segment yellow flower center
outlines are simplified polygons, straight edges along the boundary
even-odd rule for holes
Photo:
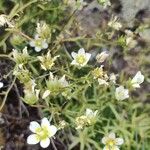
[[[43,140],[49,137],[49,132],[46,126],[42,128],[37,128],[36,130],[37,138],[41,140]]]
[[[38,47],[42,47],[42,41],[39,39],[35,41],[35,45]]]
[[[43,62],[43,66],[47,69],[51,69],[51,68],[54,64],[54,62],[52,58],[44,58]]]
[[[102,78],[104,74],[103,69],[101,68],[97,68],[92,71],[94,72],[92,72],[94,77],[97,78]]]
[[[114,139],[110,139],[108,140],[106,145],[109,147],[113,148],[114,145],[115,147],[116,143]]]
[[[80,64],[81,64],[85,63],[86,59],[84,55],[78,55],[76,58],[76,62]]]

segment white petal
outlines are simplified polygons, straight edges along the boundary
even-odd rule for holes
[[[63,77],[59,79],[60,82],[63,87],[67,87],[68,85],[68,83],[65,78],[65,75],[63,75]]]
[[[4,85],[1,81],[0,83],[0,87],[1,89]]]
[[[85,55],[85,51],[84,48],[80,48],[82,49],[79,49],[78,54],[80,54]]]
[[[47,127],[45,128],[48,128],[50,127],[50,123],[48,119],[47,118],[43,118],[41,122],[41,127],[43,128]]]
[[[29,136],[28,135],[27,142],[29,144],[35,144],[39,143],[40,140],[39,139],[37,135],[38,134],[33,134]]]
[[[28,55],[28,51],[26,46],[23,50],[23,54],[26,55]]]
[[[32,41],[29,43],[31,47],[35,47],[35,41]]]
[[[43,95],[42,98],[43,99],[44,99],[48,96],[50,95],[50,91],[48,90],[46,90]]]
[[[52,72],[48,73],[50,74],[49,78],[50,80],[54,80],[54,76]]]
[[[128,89],[125,89],[125,98],[128,98],[129,97],[129,93]]]
[[[110,149],[106,146],[102,149],[104,150],[108,150]]]
[[[40,144],[42,148],[47,148],[48,147],[50,143],[50,139],[49,138],[45,138],[47,139],[41,140]]]
[[[111,139],[115,139],[115,133],[111,132],[112,133],[109,133],[108,137]]]
[[[40,90],[36,89],[35,90],[35,94],[38,99],[39,99]]]
[[[73,65],[77,65],[79,64],[75,61],[77,60],[74,60],[70,63]]]
[[[42,56],[37,56],[38,60],[39,59],[42,63],[43,61],[44,60]]]
[[[124,142],[125,141],[121,138],[116,138],[115,141],[116,141],[116,145],[122,145]]]
[[[49,137],[51,137],[55,135],[57,131],[57,127],[53,125],[51,125],[51,127],[50,125],[48,129],[49,133]]]
[[[140,84],[144,82],[144,77],[141,73],[139,70],[133,78],[131,82],[131,83],[135,84],[133,83],[137,84],[135,83]]]
[[[104,80],[99,78],[98,81],[100,86],[101,85],[109,85],[108,82],[107,82]]]
[[[91,56],[91,54],[90,53],[86,53],[86,58],[88,62]]]
[[[86,116],[93,116],[93,111],[91,109],[87,108],[86,111]]]
[[[37,33],[35,36],[36,41],[38,38],[39,40],[39,35]]]
[[[48,48],[48,44],[45,42],[43,42],[42,45],[43,48],[46,49]]]
[[[102,143],[105,144],[107,143],[108,139],[108,137],[103,137],[102,139]]]
[[[124,88],[125,87],[121,86],[117,88],[116,89],[115,95],[117,100],[123,100],[129,97],[129,93],[128,89],[124,89]]]
[[[76,58],[77,54],[78,53],[72,52],[71,54],[74,59]]]
[[[39,47],[35,47],[35,51],[38,52],[42,51],[41,50],[41,48]]]
[[[41,68],[46,71],[48,69],[43,65],[41,63]]]
[[[98,111],[97,109],[94,113],[94,116],[96,116],[98,112]]]
[[[32,121],[31,123],[30,121],[29,129],[34,133],[36,133],[36,131],[38,128],[42,128],[41,127],[38,122],[34,121]]]
[[[113,149],[114,150],[120,150],[118,146],[114,146]]]
[[[135,83],[131,85],[133,86],[132,87],[136,88],[140,88],[140,85],[136,83]]]

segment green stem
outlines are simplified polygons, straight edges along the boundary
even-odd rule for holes
[[[10,86],[7,90],[4,97],[3,101],[0,107],[0,111],[2,111],[3,108],[7,99],[9,93],[15,83],[16,79],[16,78],[15,76]]]

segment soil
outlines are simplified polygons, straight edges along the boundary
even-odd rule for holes
[[[42,116],[40,109],[31,107],[25,104],[21,101],[20,97],[23,96],[23,87],[17,79],[15,83],[9,93],[4,107],[1,113],[0,122],[0,145],[4,145],[3,146],[2,150],[42,150],[42,149],[39,144],[32,146],[27,144],[26,139],[31,133],[28,127],[30,122],[34,120],[39,121],[41,120]],[[13,62],[7,59],[3,58],[3,60],[1,57],[0,62],[0,77],[4,76],[10,72],[14,66]],[[2,81],[4,83],[4,87],[2,88],[0,92],[6,91],[10,85],[13,79],[13,75],[9,75],[6,79],[3,78]],[[66,150],[66,148],[64,144],[59,141],[56,136],[56,138],[57,139],[53,140],[57,150]],[[54,150],[53,146],[50,143],[50,146],[46,149],[44,150]],[[0,100],[0,105],[2,102],[3,97],[1,95]]]

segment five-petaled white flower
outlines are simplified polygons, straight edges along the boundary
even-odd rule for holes
[[[4,86],[3,82],[0,82],[0,89]]]
[[[122,86],[120,86],[116,88],[115,95],[117,100],[123,100],[129,98],[129,93],[128,89],[126,89]]]
[[[56,126],[52,125],[50,125],[50,123],[47,118],[43,118],[41,122],[41,126],[38,122],[34,121],[31,122],[29,128],[33,133],[33,135],[32,133],[29,137],[28,135],[27,142],[29,144],[36,144],[40,142],[41,147],[43,148],[47,148],[49,146],[50,142],[50,138],[52,138],[55,134],[57,131],[57,130]]]
[[[30,43],[29,43],[31,47],[34,47],[36,52],[39,52],[43,49],[47,49],[48,47],[48,43],[47,45],[46,39],[43,39],[41,38],[37,35],[36,35],[34,40],[30,41]]]
[[[89,53],[85,53],[85,52],[84,48],[80,48],[82,49],[79,49],[78,53],[72,52],[71,54],[74,59],[71,63],[72,65],[76,65],[80,67],[81,67],[85,66],[88,62],[91,56],[91,54]]]
[[[103,150],[119,150],[119,146],[123,144],[124,142],[125,141],[121,138],[116,138],[115,133],[109,133],[108,135],[102,138],[102,143],[105,144],[105,148],[104,146]]]
[[[141,71],[138,71],[131,81],[132,87],[136,88],[140,88],[140,84],[144,82],[144,75],[142,75]]]

